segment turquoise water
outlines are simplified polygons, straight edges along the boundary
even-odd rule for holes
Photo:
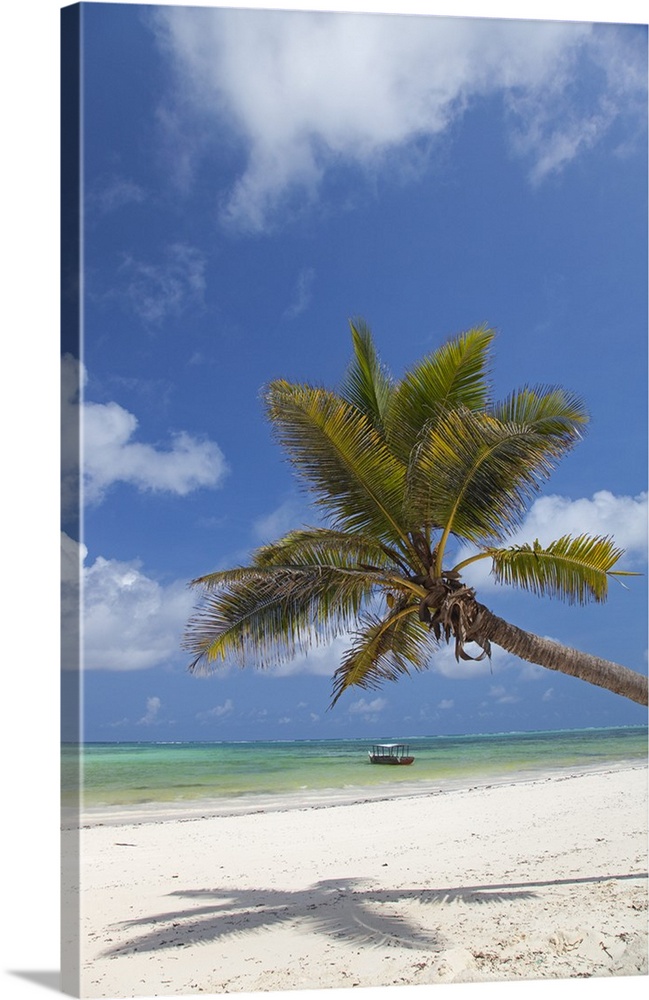
[[[85,808],[171,803],[196,804],[203,800],[360,788],[385,788],[387,793],[398,789],[399,784],[436,781],[467,782],[483,779],[503,780],[519,774],[566,768],[587,768],[626,761],[642,762],[647,760],[647,727],[624,727],[620,728],[480,735],[421,737],[378,737],[376,741],[407,741],[416,761],[409,767],[383,767],[370,765],[367,752],[372,741],[352,740],[224,743],[89,743],[80,748],[68,744],[63,747],[62,779],[64,804],[74,804],[79,773],[82,777],[82,804]]]

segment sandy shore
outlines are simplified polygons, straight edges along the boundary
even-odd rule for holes
[[[302,808],[288,802],[283,810],[246,815],[174,814],[96,820],[81,831],[81,984],[83,997],[116,997],[423,984],[647,974],[647,768],[635,765],[574,774],[550,774],[513,782],[413,796]]]

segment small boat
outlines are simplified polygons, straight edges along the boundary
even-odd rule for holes
[[[414,756],[409,755],[409,746],[404,744],[381,744],[373,745],[371,750],[368,753],[371,764],[399,765],[407,765],[412,764],[414,760]]]

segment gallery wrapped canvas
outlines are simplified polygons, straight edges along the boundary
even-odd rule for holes
[[[62,9],[61,369],[62,373],[62,986],[74,997],[136,997],[624,978],[647,976],[646,629],[647,25],[492,17],[83,2]]]

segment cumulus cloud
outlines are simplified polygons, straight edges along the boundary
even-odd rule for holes
[[[617,544],[626,551],[620,563],[620,568],[635,570],[646,563],[648,532],[648,496],[646,491],[635,496],[616,495],[606,489],[595,492],[591,498],[570,499],[559,495],[550,495],[537,499],[531,507],[520,529],[506,544],[532,543],[537,538],[544,545],[567,534],[574,536],[582,534],[612,536]],[[467,567],[463,575],[468,584],[482,589],[493,584],[490,574],[490,560],[484,560]],[[464,558],[474,550],[467,549],[457,561]]]
[[[72,503],[79,478],[79,451],[82,450],[83,486],[83,500],[87,503],[100,503],[112,485],[119,482],[128,483],[143,492],[168,492],[183,496],[198,488],[218,487],[227,473],[227,464],[216,442],[199,439],[183,431],[172,434],[169,446],[164,448],[134,440],[138,426],[137,417],[115,402],[99,403],[78,401],[78,392],[86,379],[85,370],[78,360],[67,355],[63,360],[63,424],[62,463],[66,505]],[[79,448],[79,425],[81,429],[82,449]]]
[[[648,534],[648,497],[646,491],[636,496],[617,496],[606,490],[600,490],[590,498],[570,499],[556,495],[539,498],[532,506],[518,537],[522,540],[538,538],[543,545],[564,534],[578,535],[584,533],[611,536],[627,553],[629,562],[635,563],[646,559]]]
[[[519,679],[523,681],[529,681],[533,682],[547,678],[547,672],[546,668],[535,664],[524,662],[521,667],[519,675]]]
[[[118,482],[129,483],[142,492],[168,492],[183,496],[198,488],[216,486],[225,474],[226,464],[222,453],[214,441],[200,440],[183,431],[172,434],[170,446],[165,449],[132,440],[138,425],[137,418],[114,401],[106,404],[86,403],[83,407],[84,499],[95,504],[103,499],[108,488]]]
[[[84,565],[88,556],[87,547],[62,534],[62,623],[64,647],[63,667],[74,668],[76,664],[75,644],[79,631],[79,616],[81,623],[81,659],[84,669],[102,669],[123,671],[144,669],[167,664],[178,658],[182,632],[193,605],[193,596],[182,580],[165,585],[146,575],[137,561],[125,562],[98,556],[90,565]]]
[[[221,718],[231,714],[234,710],[234,704],[232,700],[228,698],[223,704],[215,706],[211,709],[198,713],[196,717],[200,722],[206,722]]]
[[[492,685],[489,690],[489,697],[493,698],[498,704],[513,704],[520,701],[520,697],[511,693],[502,685]]]
[[[158,714],[161,707],[161,699],[155,695],[147,699],[145,715],[138,721],[137,725],[151,725],[156,723]]]
[[[350,715],[360,715],[365,721],[373,723],[377,721],[380,713],[387,706],[388,702],[386,698],[377,697],[368,702],[363,696],[350,704],[347,710]]]
[[[211,122],[222,143],[223,129],[245,155],[245,166],[223,200],[221,221],[243,231],[260,232],[272,224],[280,207],[284,214],[296,193],[303,203],[314,199],[326,172],[343,164],[374,172],[398,155],[399,163],[411,164],[423,146],[440,139],[468,108],[484,97],[501,96],[514,154],[525,158],[532,179],[538,182],[594,145],[620,115],[635,113],[638,122],[644,119],[636,104],[645,90],[643,40],[639,32],[613,26],[489,19],[202,9],[165,7],[157,10],[154,21],[160,45],[175,65],[176,100],[183,102],[185,129],[187,108],[193,108],[201,128],[194,152],[205,150],[205,125]],[[190,169],[192,140],[186,130],[182,138],[184,174]],[[160,114],[170,123],[182,118],[169,103]]]
[[[266,673],[282,677],[303,674],[332,677],[335,671],[340,664],[342,656],[350,644],[350,636],[339,636],[326,644],[315,646],[306,653],[298,655],[286,663],[270,668]]]
[[[518,661],[499,647],[492,647],[492,656],[491,660],[456,661],[453,642],[449,645],[442,643],[432,654],[428,665],[430,671],[455,680],[474,679],[498,672]],[[478,656],[482,650],[474,644],[467,644],[465,648],[469,655]]]

